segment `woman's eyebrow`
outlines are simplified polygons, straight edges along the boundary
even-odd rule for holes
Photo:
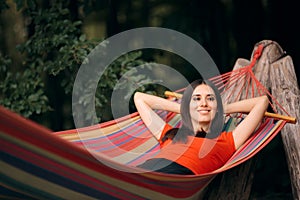
[[[213,94],[208,93],[210,94],[194,94],[191,96],[200,96],[204,95],[209,96],[216,96]]]

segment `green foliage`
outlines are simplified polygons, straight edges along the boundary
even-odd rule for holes
[[[58,102],[61,104],[71,105],[71,98],[73,86],[77,72],[81,64],[85,61],[89,54],[101,40],[88,40],[81,30],[82,21],[78,20],[73,20],[72,13],[68,8],[68,4],[61,1],[57,1],[44,8],[38,5],[35,1],[31,0],[23,1],[15,0],[18,9],[22,10],[25,18],[29,21],[28,26],[28,38],[24,43],[17,46],[17,50],[21,52],[24,57],[23,63],[16,72],[10,68],[11,62],[9,58],[0,57],[1,66],[1,81],[0,85],[1,97],[0,103],[6,107],[27,117],[37,114],[42,114],[52,110],[51,105],[56,102],[50,102],[47,90],[50,90],[52,84],[49,77],[54,76],[59,77],[60,84],[67,98],[64,102]],[[108,67],[99,83],[88,82],[84,89],[88,91],[85,96],[82,96],[79,103],[90,113],[94,110],[88,101],[90,95],[95,96],[95,104],[98,115],[97,121],[101,120],[113,89],[119,78],[127,71],[146,62],[141,59],[141,52],[131,52],[119,58]],[[98,84],[96,94],[89,90],[93,84]],[[138,82],[145,77],[133,77],[134,81]],[[90,120],[93,114],[88,114],[85,119]],[[55,91],[51,93],[55,95]]]
[[[31,69],[26,69],[22,72],[18,72],[14,73],[9,71],[9,66],[11,63],[11,59],[5,58],[0,54],[0,75],[1,79],[0,86],[0,104],[18,113],[21,113],[23,116],[28,117],[32,115],[33,113],[40,114],[50,110],[50,108],[48,105],[48,99],[43,91],[44,84],[41,79],[37,79],[38,74],[34,71],[29,70]]]
[[[80,21],[72,22],[69,18],[69,13],[68,9],[63,8],[62,4],[56,4],[48,9],[32,9],[36,6],[30,6],[30,10],[26,10],[27,17],[32,20],[29,26],[33,27],[32,34],[25,43],[18,46],[17,48],[25,57],[21,67],[23,70],[16,72],[10,71],[8,59],[1,58],[1,69],[4,76],[1,83],[2,98],[1,104],[21,114],[26,117],[29,117],[33,114],[40,114],[51,110],[49,104],[48,98],[45,94],[45,84],[47,80],[47,76],[51,75],[56,76],[62,73],[69,75],[64,78],[62,84],[65,89],[66,93],[70,93],[72,86],[72,81],[70,80],[74,75],[84,57],[86,57],[90,49],[94,47],[94,42],[88,41],[80,33]],[[20,1],[16,1],[19,8],[23,6]],[[26,1],[32,5],[35,5],[33,1]]]

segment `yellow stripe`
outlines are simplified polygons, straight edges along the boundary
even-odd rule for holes
[[[150,137],[146,142],[141,145],[139,145],[135,148],[129,151],[127,151],[120,149],[121,152],[122,150],[122,154],[118,155],[111,159],[113,160],[120,163],[127,163],[135,159],[140,156],[145,154],[145,151],[150,149],[154,147],[158,142],[157,141],[154,137]],[[153,151],[152,153],[154,153]]]
[[[180,114],[176,114],[171,120],[170,118],[169,124],[173,126],[178,123],[181,119],[181,115]]]

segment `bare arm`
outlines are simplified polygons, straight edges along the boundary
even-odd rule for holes
[[[268,106],[268,100],[267,96],[260,96],[262,97],[258,97],[244,100],[240,101],[230,104],[224,106],[224,113],[229,113],[242,112],[249,113],[246,117],[233,131],[233,136],[236,148],[239,148],[249,137],[260,123]]]
[[[179,113],[180,111],[180,106],[178,103],[170,101],[166,99],[152,95],[147,94],[138,92],[136,92],[134,96],[134,99],[135,105],[142,119],[145,124],[156,138],[159,139],[162,133],[164,127],[166,123],[161,117],[154,112],[155,109],[157,109],[169,111]]]

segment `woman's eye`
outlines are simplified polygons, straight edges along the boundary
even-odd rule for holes
[[[210,101],[214,101],[215,99],[215,97],[208,97],[207,100]]]
[[[199,97],[193,97],[193,101],[200,101],[202,99]]]

